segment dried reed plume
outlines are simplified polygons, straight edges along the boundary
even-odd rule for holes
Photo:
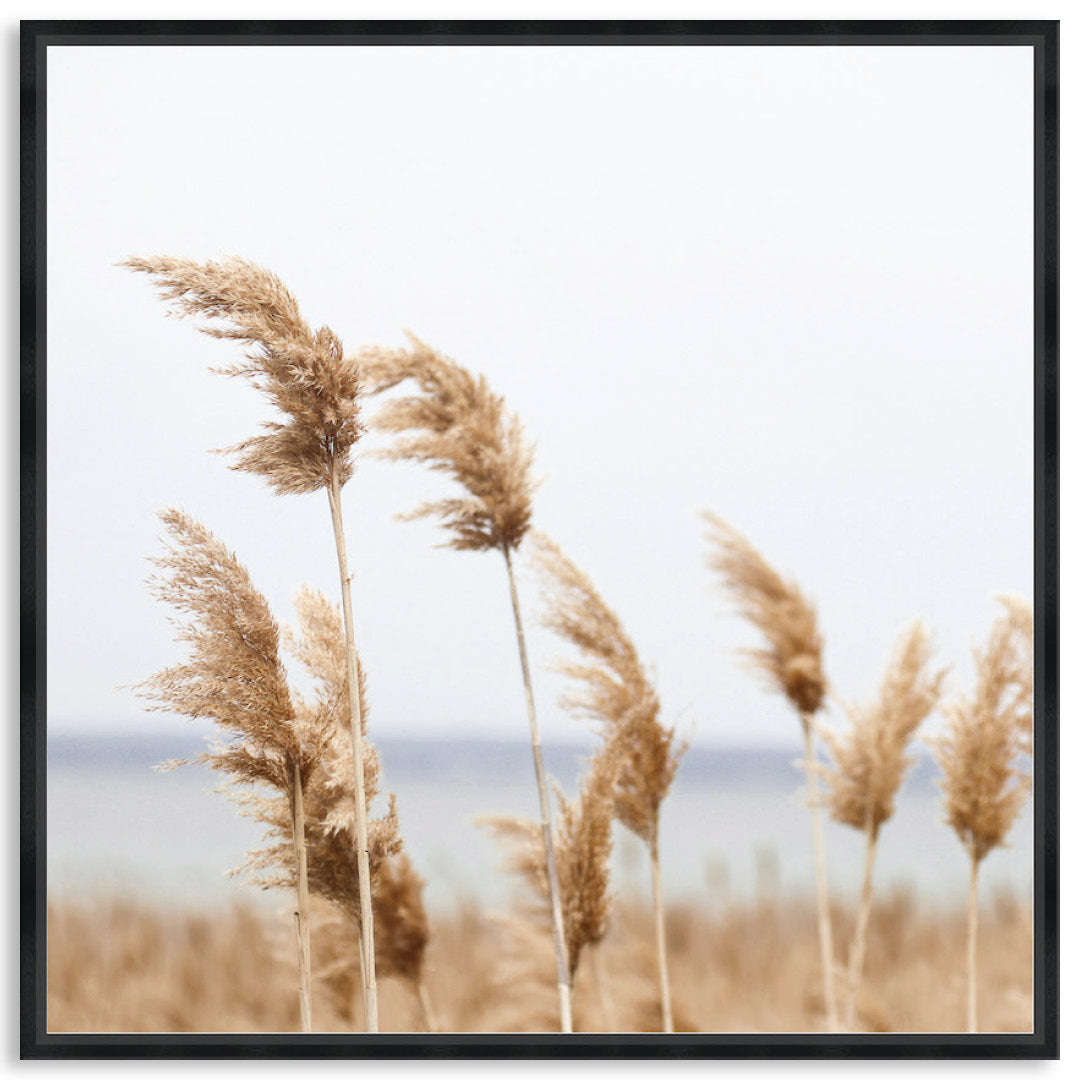
[[[557,791],[559,809],[555,840],[556,861],[571,986],[585,947],[598,944],[608,932],[611,908],[610,879],[614,791],[622,754],[616,740],[607,740],[591,760],[589,771],[582,781],[577,798],[571,801]],[[533,915],[544,918],[550,906],[545,854],[540,828],[535,822],[520,818],[483,818],[499,838],[514,845],[509,867],[521,877],[539,903]]]
[[[545,604],[543,623],[582,653],[583,661],[561,661],[556,668],[576,682],[580,690],[565,696],[563,702],[580,716],[599,722],[607,740],[618,750],[613,812],[619,821],[644,841],[650,854],[661,1009],[665,1032],[673,1031],[659,860],[659,818],[661,805],[669,790],[686,746],[675,742],[673,729],[659,722],[660,701],[621,622],[603,600],[591,581],[550,539],[534,530],[530,542],[532,561],[542,573]]]
[[[1031,643],[1022,619],[1018,619],[1015,606],[1006,603],[1006,612],[994,621],[984,650],[974,649],[976,678],[974,696],[959,695],[944,707],[948,722],[945,735],[930,744],[943,774],[942,784],[947,821],[957,834],[970,858],[967,969],[967,1031],[978,1031],[975,978],[977,933],[977,885],[980,863],[994,848],[1002,845],[1031,789],[1030,760],[1025,769],[1024,760],[1030,746]]]
[[[741,614],[764,635],[768,647],[746,650],[751,666],[763,676],[766,686],[783,694],[797,711],[802,727],[816,871],[819,926],[826,1017],[829,1028],[836,1031],[838,1023],[833,966],[833,949],[823,831],[819,801],[815,741],[815,715],[823,705],[827,689],[822,660],[823,643],[814,608],[795,583],[782,578],[741,534],[712,512],[704,512],[711,549],[706,564],[720,575],[721,583]]]
[[[1033,607],[1026,599],[1013,595],[1001,595],[996,598],[1005,606],[1010,625],[1013,627],[1018,650],[1017,697],[1017,720],[1022,732],[1022,749],[1030,756],[1033,751],[1034,631]]]
[[[298,633],[286,630],[283,636],[291,653],[300,661],[314,685],[315,699],[309,702],[295,689],[292,696],[297,714],[323,717],[330,730],[307,785],[310,861],[309,881],[312,894],[331,902],[363,940],[367,914],[362,903],[355,850],[356,834],[347,666],[349,656],[339,612],[323,594],[306,586],[299,589],[294,600],[298,619]],[[418,877],[404,882],[394,863],[403,858],[394,797],[390,794],[388,812],[379,819],[373,816],[373,804],[379,793],[381,765],[375,746],[366,737],[362,742],[366,787],[368,830],[368,859],[373,887],[372,938],[376,943],[389,930],[380,921],[410,922],[424,931],[415,938],[417,972],[427,935],[418,891],[409,914],[392,898],[380,905],[377,898],[385,875],[390,876],[389,895],[400,897],[411,887],[420,888]],[[245,812],[267,825],[270,844],[251,852],[240,870],[263,889],[289,884],[292,873],[284,841],[285,807],[274,797],[248,796],[239,800]],[[359,727],[366,732],[368,710],[363,669],[357,660],[355,676],[360,692]],[[410,931],[401,924],[388,932],[400,939]]]
[[[301,1020],[303,1031],[311,1032],[311,1000],[308,851],[305,806],[308,787],[332,736],[332,725],[325,711],[296,710],[279,654],[280,631],[263,596],[255,588],[242,564],[207,528],[179,510],[168,509],[160,514],[168,532],[169,553],[152,561],[163,573],[151,578],[153,593],[188,619],[179,623],[179,639],[189,646],[189,660],[153,675],[138,686],[141,693],[155,703],[152,708],[213,720],[227,740],[196,759],[227,774],[235,783],[268,785],[280,807],[283,863],[289,867],[289,883],[297,890]]]
[[[351,477],[350,449],[362,433],[357,399],[360,388],[356,366],[344,358],[340,340],[325,326],[314,333],[301,315],[297,301],[276,275],[245,259],[233,257],[217,263],[165,256],[126,259],[121,265],[149,275],[156,281],[160,298],[178,314],[211,321],[198,329],[210,336],[240,342],[249,349],[243,361],[218,369],[223,374],[247,379],[288,419],[264,424],[269,433],[245,440],[225,450],[238,456],[234,468],[263,476],[277,493],[304,493],[329,487],[335,468],[339,484]]]
[[[367,392],[378,395],[411,380],[417,392],[385,403],[371,421],[371,427],[394,437],[391,445],[379,454],[390,460],[414,461],[455,478],[464,494],[422,506],[404,517],[437,516],[452,536],[446,546],[466,551],[500,550],[507,569],[540,806],[540,822],[549,886],[552,929],[562,1031],[572,1031],[570,984],[548,789],[512,556],[529,530],[535,482],[531,474],[534,450],[526,442],[520,420],[507,410],[504,400],[493,393],[483,376],[477,376],[409,334],[411,349],[370,349],[359,361]]]
[[[314,333],[301,316],[298,303],[277,276],[251,262],[235,257],[215,263],[165,256],[127,259],[122,265],[150,276],[157,284],[160,296],[179,315],[209,320],[198,329],[211,336],[239,342],[248,347],[244,360],[220,369],[221,373],[248,379],[286,418],[265,423],[267,434],[250,438],[226,449],[238,457],[233,468],[261,475],[278,495],[327,490],[338,559],[348,652],[355,655],[351,591],[341,510],[341,487],[352,475],[351,449],[362,433],[358,401],[360,386],[357,364],[345,358],[340,340],[325,326]],[[356,820],[356,853],[366,934],[362,950],[365,962],[365,996],[368,1031],[378,1031],[374,944],[371,934],[371,890],[367,835],[365,784],[358,695],[352,663],[348,668]]]
[[[410,519],[431,516],[439,518],[452,536],[446,545],[458,550],[516,550],[529,529],[536,484],[531,473],[534,451],[526,441],[520,420],[490,388],[484,376],[475,375],[409,334],[410,350],[368,349],[359,363],[367,393],[380,394],[408,381],[415,383],[418,393],[386,402],[370,422],[370,428],[396,436],[394,443],[379,455],[391,460],[411,460],[453,477],[465,491],[463,495],[423,505],[405,516]]]
[[[822,734],[831,751],[834,767],[826,770],[826,803],[834,820],[863,832],[866,843],[864,871],[855,931],[849,951],[846,1026],[851,1030],[855,1017],[859,983],[861,978],[872,895],[872,880],[879,830],[894,812],[896,794],[914,759],[907,753],[912,737],[940,699],[945,670],[930,672],[931,641],[924,627],[918,621],[900,635],[875,702],[866,706],[848,706],[851,727],[843,737],[825,729]]]

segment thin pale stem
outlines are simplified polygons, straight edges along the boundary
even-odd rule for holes
[[[303,801],[303,791],[299,763],[293,762],[293,803],[292,828],[294,852],[297,869],[297,927],[299,954],[299,985],[301,1028],[304,1033],[312,1033],[310,923],[305,811]]]
[[[856,926],[849,954],[848,971],[848,995],[846,1017],[846,1025],[848,1032],[853,1030],[856,1012],[858,991],[864,962],[867,932],[872,900],[872,876],[876,853],[878,829],[869,825],[865,831],[867,841],[864,864],[864,868]]]
[[[419,979],[414,983],[424,1031],[430,1033],[437,1030],[427,989],[423,981]]]
[[[809,807],[811,819],[815,861],[819,940],[822,960],[824,997],[827,1025],[830,1031],[836,1032],[839,1027],[835,991],[832,936],[823,826],[821,812],[815,750],[811,717],[805,714],[801,717],[803,731]]]
[[[658,837],[654,837],[650,845],[650,862],[652,882],[654,918],[663,1027],[664,1033],[672,1033],[674,1029],[668,968],[666,940],[660,870]]]
[[[341,496],[336,456],[331,457],[331,480],[328,492],[338,559],[342,595],[344,628],[346,641],[351,734],[354,771],[354,792],[356,823],[356,845],[361,911],[361,946],[366,1028],[368,1032],[378,1032],[378,1013],[367,815],[358,671],[352,606],[351,583],[348,569],[341,509]]]
[[[978,1032],[976,985],[976,975],[977,927],[978,919],[977,882],[979,861],[973,854],[971,858],[968,905],[967,952],[967,1029],[970,1034]]]
[[[507,569],[531,736],[534,766],[540,802],[541,830],[546,858],[546,865],[552,914],[552,922],[561,1025],[563,1033],[573,1031],[569,970],[567,958],[560,892],[552,833],[547,774],[544,765],[539,729],[537,722],[523,627],[515,578],[509,547],[503,544],[502,549]]]

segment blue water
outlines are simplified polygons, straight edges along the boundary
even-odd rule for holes
[[[226,875],[260,839],[261,827],[241,817],[217,788],[220,777],[194,765],[164,773],[153,771],[156,762],[201,751],[199,739],[126,736],[82,738],[55,736],[49,739],[47,780],[47,874],[50,899],[122,893],[156,903],[205,906],[242,898],[279,902]],[[809,822],[796,751],[691,747],[663,809],[661,845],[665,891],[670,898],[716,906],[766,893],[810,895],[813,885]],[[503,852],[477,819],[487,815],[538,815],[531,754],[526,742],[383,741],[384,789],[395,792],[405,846],[427,881],[426,902],[432,910],[451,908],[468,897],[489,908],[510,904],[516,885],[500,868]],[[905,887],[922,900],[939,906],[962,902],[967,882],[965,857],[955,834],[942,823],[933,763],[923,759],[903,788],[894,818],[882,829],[875,875],[876,890]],[[987,897],[1000,888],[1025,897],[1032,888],[1033,828],[1030,802],[1012,831],[1009,847],[990,854],[980,877]],[[862,869],[863,840],[854,830],[827,822],[826,843],[831,887],[839,900],[856,896]],[[650,879],[641,842],[618,827],[612,873],[617,893],[647,895]],[[587,747],[554,746],[545,749],[549,769],[570,794]]]

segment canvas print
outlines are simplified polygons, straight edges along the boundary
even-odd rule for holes
[[[457,1035],[850,1036],[1031,1034],[1036,1014],[1036,720],[1034,49],[1007,44],[605,45],[61,43],[47,52],[47,1032],[322,1036]]]

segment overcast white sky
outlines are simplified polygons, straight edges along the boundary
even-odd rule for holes
[[[704,566],[700,509],[725,515],[818,602],[833,688],[844,698],[871,694],[897,631],[922,616],[962,686],[971,642],[984,636],[1002,590],[1032,595],[1031,52],[1025,48],[50,48],[49,55],[48,621],[50,723],[68,729],[166,725],[119,687],[179,658],[164,611],[145,590],[146,557],[159,551],[156,510],[171,503],[196,514],[241,555],[283,619],[301,581],[336,594],[336,563],[324,498],[272,496],[258,479],[233,473],[206,451],[250,435],[268,410],[251,389],[208,373],[235,350],[165,315],[148,282],[112,265],[129,254],[245,255],[281,274],[314,324],[328,323],[347,344],[399,343],[405,326],[490,379],[528,426],[545,479],[534,519],[592,576],[655,669],[668,716],[702,741],[794,742],[792,715],[739,669],[731,650],[757,642],[753,630],[726,610]],[[391,520],[445,485],[407,466],[365,461],[345,493],[361,651],[370,676],[373,737],[430,733],[520,736],[524,717],[504,572],[497,557],[441,551],[435,525]],[[581,732],[554,707],[558,683],[539,672],[542,730],[553,738]],[[537,669],[558,644],[533,633]]]

